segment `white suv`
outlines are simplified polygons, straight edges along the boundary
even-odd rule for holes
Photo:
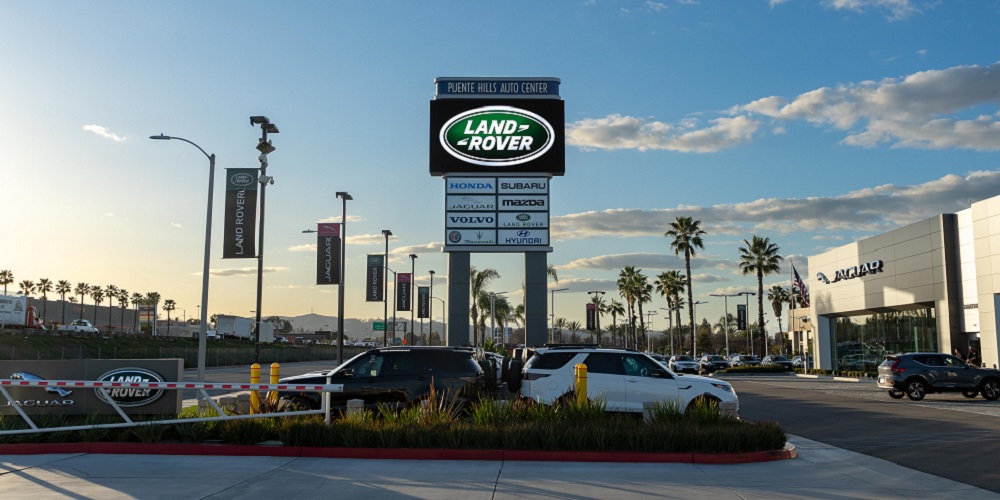
[[[694,400],[702,399],[717,402],[724,412],[738,415],[738,398],[730,383],[706,377],[677,374],[643,353],[627,350],[590,347],[553,347],[537,349],[522,370],[519,394],[545,404],[551,404],[568,392],[574,391],[574,365],[581,363],[587,366],[587,392],[590,399],[603,399],[609,411],[618,412],[641,413],[645,402],[676,403],[680,409],[687,409]]]

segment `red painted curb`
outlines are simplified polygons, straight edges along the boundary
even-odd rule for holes
[[[423,449],[419,448],[332,448],[288,446],[177,444],[113,443],[37,443],[0,445],[0,455],[63,454],[70,453],[179,455],[248,456],[418,460],[542,461],[577,462],[640,463],[667,463],[732,464],[754,463],[790,459],[797,457],[796,447],[787,443],[782,450],[744,453],[663,453],[518,450]]]

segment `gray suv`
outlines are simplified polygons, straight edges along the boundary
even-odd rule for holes
[[[941,353],[908,353],[910,354],[889,355],[878,367],[877,387],[886,390],[891,398],[900,399],[905,395],[914,401],[922,400],[927,393],[960,392],[967,398],[974,398],[980,394],[986,399],[992,401],[1000,399],[1000,371],[994,369],[980,368],[967,364],[959,358]]]

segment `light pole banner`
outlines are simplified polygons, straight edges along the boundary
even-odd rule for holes
[[[594,332],[596,329],[596,305],[592,303],[586,303],[586,330]]]
[[[411,293],[412,273],[398,273],[396,277],[396,311],[411,311]]]
[[[226,168],[226,194],[223,245],[223,258],[255,258],[255,238],[257,195],[257,168]]]
[[[340,223],[319,223],[317,231],[317,285],[335,285],[340,283],[341,243]]]
[[[738,330],[747,330],[747,312],[746,305],[738,304],[737,307],[737,324]]]
[[[420,286],[418,289],[417,316],[419,318],[429,318],[430,287],[424,286]]]
[[[368,254],[367,259],[366,286],[366,301],[371,302],[380,302],[384,300],[384,277],[385,273],[384,260],[384,255],[380,254]]]

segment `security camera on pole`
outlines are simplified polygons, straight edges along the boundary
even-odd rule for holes
[[[267,138],[267,133],[279,133],[277,126],[264,116],[250,116],[251,125],[260,125],[262,135],[258,142],[256,149],[261,153],[258,158],[261,166],[258,181],[261,185],[260,190],[259,220],[257,261],[258,259],[255,318],[253,336],[253,341],[255,345],[254,354],[255,363],[260,363],[260,328],[262,308],[263,247],[264,243],[265,197],[266,186],[273,183],[273,178],[266,175],[268,160],[267,155],[276,149]]]

